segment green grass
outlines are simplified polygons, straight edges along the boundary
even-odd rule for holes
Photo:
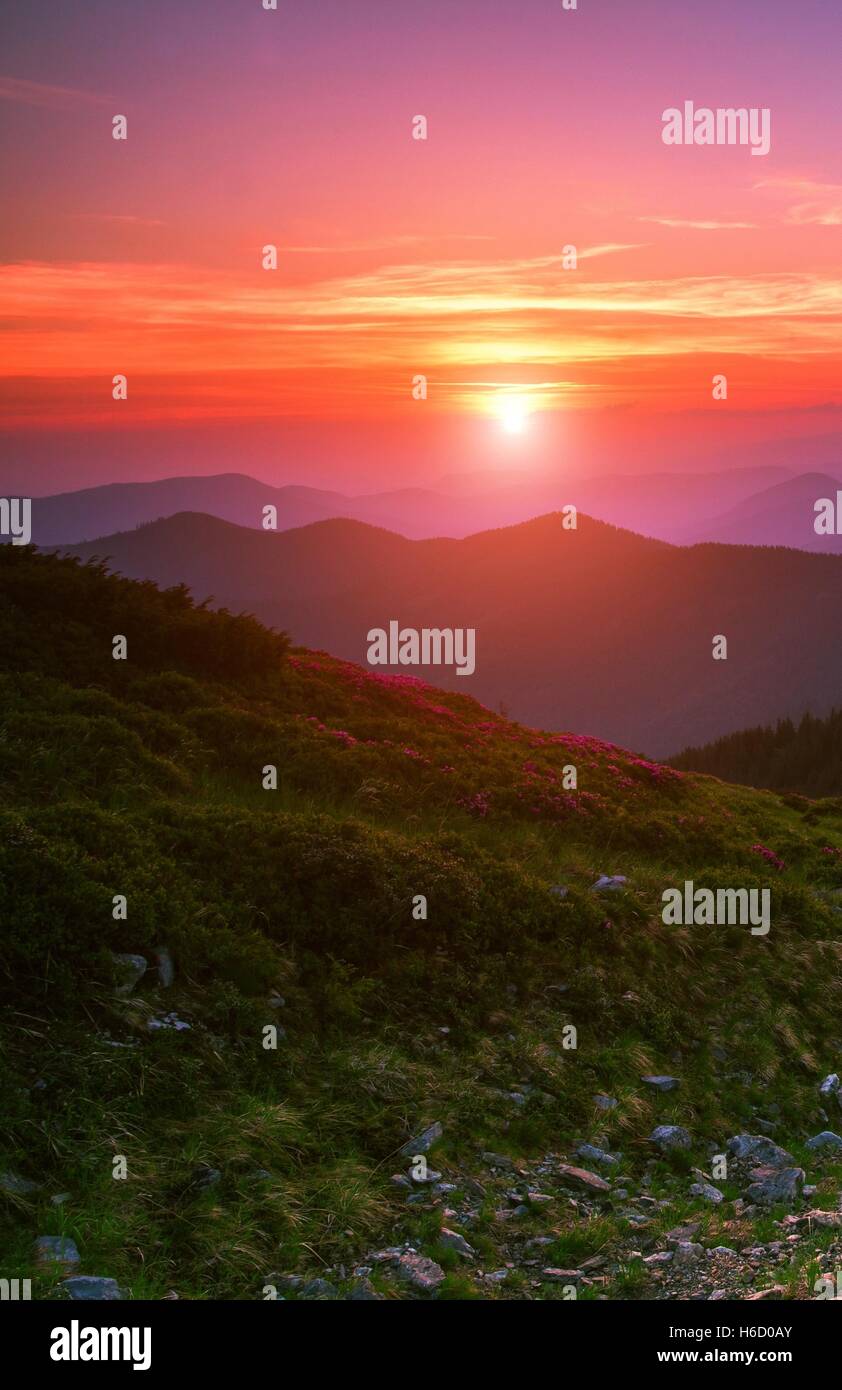
[[[833,1068],[842,1004],[838,915],[826,893],[842,884],[835,848],[842,845],[841,808],[672,773],[596,740],[524,730],[465,698],[411,682],[382,680],[324,655],[297,651],[250,620],[193,608],[184,594],[106,577],[101,569],[0,547],[0,882],[4,1145],[0,1162],[43,1184],[35,1198],[2,1196],[3,1275],[30,1275],[33,1237],[67,1233],[81,1248],[84,1272],[114,1276],[137,1297],[259,1298],[271,1274],[353,1268],[372,1248],[414,1238],[448,1269],[443,1297],[475,1296],[466,1263],[438,1246],[439,1211],[422,1218],[390,1183],[402,1142],[436,1118],[446,1134],[431,1160],[447,1177],[483,1173],[483,1148],[525,1159],[572,1149],[583,1138],[623,1151],[625,1172],[641,1177],[654,1123],[683,1123],[696,1139],[693,1154],[653,1169],[652,1195],[686,1192],[689,1166],[706,1167],[705,1140],[722,1144],[774,1097],[781,1140],[790,1148],[819,1129],[816,1079]],[[699,886],[772,887],[773,931],[763,940],[738,927],[665,927],[660,893],[688,877]],[[111,951],[151,954],[164,943],[176,959],[176,985],[164,992],[149,976],[130,999],[115,996]],[[566,1214],[551,1261],[562,1266],[614,1246],[614,1216],[582,1221]],[[477,1230],[464,1230],[488,1270],[504,1263],[489,1196]],[[611,1297],[639,1297],[645,1272],[631,1261],[611,1287]],[[677,1072],[682,1089],[661,1097],[640,1083],[643,1072]],[[192,1025],[180,1034],[149,1034],[148,1017],[172,1010]],[[629,891],[602,897],[589,890],[598,873],[626,873]],[[828,1176],[826,1205],[842,1170],[809,1156],[810,1170]],[[220,1184],[201,1191],[194,1175],[202,1163],[222,1172]],[[129,662],[111,660],[112,633],[129,636]],[[516,1275],[482,1296],[515,1297],[524,1287]],[[285,1028],[276,1052],[262,1048],[266,1024]],[[577,765],[578,791],[561,793],[562,767]],[[278,791],[261,790],[262,767],[278,766]],[[761,843],[785,862],[779,873],[752,847]],[[127,1181],[111,1178],[113,1156],[127,1157]],[[519,1109],[505,1097],[526,1082],[532,1091]],[[128,920],[113,919],[114,894],[128,898]],[[620,1102],[607,1114],[593,1106],[598,1091]],[[415,895],[427,897],[427,921],[412,917]],[[562,1047],[567,1024],[579,1029],[576,1051]],[[541,1232],[550,1218],[537,1208],[528,1219]],[[41,1294],[56,1280],[36,1275]]]

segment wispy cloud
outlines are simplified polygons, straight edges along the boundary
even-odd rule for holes
[[[796,225],[818,225],[837,226],[842,225],[842,185],[821,183],[799,178],[778,178],[760,181],[753,186],[759,190],[768,190],[795,200],[785,213],[785,222]]]
[[[650,216],[638,217],[638,221],[657,224],[670,228],[702,230],[720,230],[751,229],[756,228],[758,224],[751,222],[732,222],[713,220],[697,220]]]
[[[13,77],[0,75],[0,99],[12,102],[56,110],[66,110],[86,106],[107,104],[111,99],[107,96]]]
[[[48,379],[74,373],[107,381],[118,371],[155,376],[158,401],[168,399],[167,409],[236,412],[238,402],[259,399],[267,413],[307,407],[322,411],[337,398],[339,380],[355,407],[404,396],[414,372],[423,372],[447,389],[430,395],[438,404],[475,402],[520,377],[519,392],[534,392],[536,404],[558,403],[587,388],[590,398],[640,400],[643,393],[675,399],[669,383],[679,375],[692,382],[692,400],[711,369],[706,361],[734,356],[766,363],[769,380],[780,380],[780,364],[799,362],[816,391],[837,380],[842,319],[842,271],[656,278],[597,278],[594,270],[564,271],[560,255],[511,260],[420,262],[290,284],[280,272],[224,273],[210,267],[132,263],[17,264],[0,267],[0,293],[6,318],[0,325],[0,376]]]
[[[91,221],[112,224],[151,227],[162,227],[168,224],[158,219],[151,218],[130,214],[117,214],[88,212],[68,214],[72,219]]]

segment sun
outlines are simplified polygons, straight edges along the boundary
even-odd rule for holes
[[[506,433],[514,435],[523,434],[526,430],[529,418],[529,410],[527,402],[521,397],[513,396],[503,398],[498,405],[498,415],[503,429]]]

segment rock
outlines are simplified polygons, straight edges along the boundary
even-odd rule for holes
[[[547,1268],[542,1271],[541,1277],[544,1281],[553,1282],[571,1283],[581,1279],[581,1271],[577,1269],[569,1270],[554,1268]]]
[[[441,1180],[442,1174],[430,1168],[428,1168],[423,1176],[416,1176],[411,1169],[409,1175],[412,1182],[417,1185],[429,1185],[437,1183]]]
[[[581,1143],[576,1150],[577,1156],[586,1159],[591,1162],[601,1164],[605,1166],[614,1166],[618,1164],[618,1159],[609,1153],[588,1143]]]
[[[783,1299],[786,1293],[785,1287],[780,1285],[776,1285],[766,1289],[747,1295],[745,1301],[755,1301],[776,1300]]]
[[[440,1242],[447,1247],[466,1257],[473,1257],[476,1252],[462,1235],[445,1227],[441,1229],[439,1237]]]
[[[409,1140],[400,1150],[401,1156],[413,1157],[417,1154],[422,1155],[426,1154],[435,1143],[443,1137],[443,1126],[438,1122],[434,1122],[419,1135]]]
[[[487,1151],[483,1151],[482,1156],[483,1160],[492,1168],[500,1168],[506,1170],[514,1170],[515,1166],[513,1160],[506,1156]]]
[[[67,1237],[41,1236],[35,1240],[35,1258],[38,1265],[43,1268],[56,1264],[69,1267],[77,1265],[82,1261],[75,1243]]]
[[[155,954],[159,983],[164,988],[169,988],[174,984],[175,970],[173,960],[169,949],[165,947],[156,948]]]
[[[538,1250],[555,1243],[555,1237],[545,1236],[543,1237],[535,1237],[527,1240],[524,1246],[524,1251],[527,1252]]]
[[[748,1199],[760,1205],[772,1205],[779,1202],[791,1203],[798,1199],[801,1194],[805,1176],[803,1169],[794,1167],[786,1168],[770,1168],[766,1170],[766,1175],[751,1185],[745,1194]]]
[[[58,1207],[63,1205],[71,1199],[71,1193],[67,1192],[63,1192],[52,1195],[50,1199],[51,1205]]]
[[[369,1279],[363,1278],[354,1283],[354,1284],[346,1296],[348,1301],[383,1301],[384,1295],[378,1293]]]
[[[401,1252],[397,1262],[398,1272],[401,1278],[413,1288],[422,1293],[435,1293],[445,1280],[444,1270],[435,1261],[413,1252]]]
[[[682,1241],[676,1243],[674,1251],[674,1257],[676,1265],[685,1265],[694,1263],[702,1257],[704,1250],[701,1244],[695,1243],[688,1241]]]
[[[272,991],[268,998],[268,1006],[274,1010],[286,1007],[286,999],[276,991]]]
[[[834,1150],[842,1150],[842,1137],[829,1130],[825,1130],[807,1141],[806,1146],[813,1150],[831,1149]]]
[[[143,977],[148,969],[148,961],[144,956],[137,954],[111,953],[118,981],[116,992],[118,996],[128,996]]]
[[[205,1190],[218,1185],[222,1179],[222,1174],[220,1170],[203,1164],[197,1167],[193,1173],[193,1182],[196,1187],[201,1190]]]
[[[555,885],[550,888],[550,893],[554,896],[562,900],[563,900],[569,895],[569,888],[563,885]]]
[[[338,1291],[332,1283],[322,1278],[314,1278],[303,1285],[298,1295],[299,1298],[314,1300],[334,1299],[338,1297]]]
[[[819,1089],[819,1094],[823,1097],[827,1098],[838,1093],[840,1089],[840,1077],[836,1074],[830,1074],[821,1083]]]
[[[395,1174],[391,1176],[390,1181],[394,1186],[408,1190],[412,1190],[412,1184],[410,1178],[403,1174]]]
[[[669,1125],[662,1125],[655,1128],[649,1138],[650,1142],[654,1144],[663,1152],[667,1152],[690,1149],[692,1141],[689,1132],[681,1126]]]
[[[61,1287],[73,1301],[116,1301],[125,1299],[125,1294],[115,1280],[111,1278],[88,1276],[73,1276],[62,1281]]]
[[[616,1108],[619,1103],[617,1099],[603,1094],[598,1094],[593,1097],[593,1101],[597,1108],[603,1111],[608,1111]]]
[[[154,1017],[149,1019],[147,1023],[148,1030],[153,1032],[162,1031],[174,1031],[178,1032],[188,1030],[192,1027],[190,1024],[180,1019],[176,1013],[172,1012],[160,1017]]]
[[[680,1243],[685,1242],[692,1241],[693,1237],[698,1234],[700,1227],[700,1222],[686,1222],[681,1225],[673,1229],[664,1237],[668,1243],[674,1246]]]
[[[614,892],[623,890],[628,881],[626,877],[621,875],[611,876],[601,875],[591,888],[591,892]]]
[[[728,1140],[727,1148],[738,1160],[755,1162],[772,1167],[782,1168],[794,1164],[793,1156],[765,1136],[744,1134],[735,1136]]]
[[[39,1190],[40,1185],[31,1180],[24,1178],[10,1169],[0,1173],[0,1189],[10,1194],[18,1196],[30,1196]]]
[[[690,1195],[700,1197],[714,1205],[719,1205],[724,1199],[724,1194],[718,1189],[711,1184],[704,1182],[698,1182],[691,1185],[690,1190]]]
[[[607,1192],[611,1190],[610,1184],[596,1174],[589,1171],[566,1164],[559,1164],[558,1175],[562,1181],[592,1192]]]
[[[678,1089],[681,1084],[680,1079],[671,1076],[651,1075],[645,1075],[640,1078],[644,1083],[661,1092],[669,1092]]]
[[[672,1261],[674,1257],[673,1251],[661,1251],[645,1257],[643,1261],[644,1265],[652,1267],[668,1263]]]
[[[739,1259],[738,1252],[727,1246],[717,1246],[708,1252],[710,1258],[716,1257],[726,1259]]]

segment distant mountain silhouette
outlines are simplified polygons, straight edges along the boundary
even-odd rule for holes
[[[777,484],[743,499],[722,515],[690,524],[686,533],[688,539],[718,541],[730,544],[783,545],[826,553],[842,553],[842,536],[817,536],[814,527],[816,502],[822,498],[831,498],[835,503],[837,490],[842,488],[842,482],[826,473],[807,473]]]
[[[838,703],[842,676],[842,646],[834,639],[842,597],[842,558],[789,550],[713,545],[674,547],[580,516],[578,531],[564,530],[558,514],[466,538],[413,541],[358,522],[336,519],[281,533],[247,530],[205,515],[183,514],[71,549],[81,557],[107,556],[120,573],[170,586],[184,581],[197,598],[253,613],[268,624],[287,630],[293,641],[366,664],[368,630],[396,620],[408,627],[474,627],[477,631],[477,674],[458,678],[451,669],[399,668],[447,688],[463,690],[533,726],[588,732],[660,757],[748,726],[809,710],[820,716]],[[721,633],[728,638],[728,660],[713,660],[712,640]]]
[[[677,543],[721,537],[706,529],[706,520],[746,502],[764,488],[790,478],[788,471],[772,467],[737,469],[715,473],[584,476],[571,471],[556,475],[488,471],[444,476],[433,489],[417,487],[357,495],[294,485],[273,487],[247,475],[232,473],[201,477],[186,476],[139,483],[119,483],[33,499],[33,538],[38,545],[76,544],[187,511],[202,512],[244,526],[260,528],[265,505],[276,506],[278,530],[292,529],[321,520],[344,516],[383,527],[411,538],[463,537],[485,529],[515,524],[572,504],[588,514],[638,532]],[[751,532],[735,537],[741,543],[757,543]],[[780,538],[781,543],[796,544],[795,539]]]

